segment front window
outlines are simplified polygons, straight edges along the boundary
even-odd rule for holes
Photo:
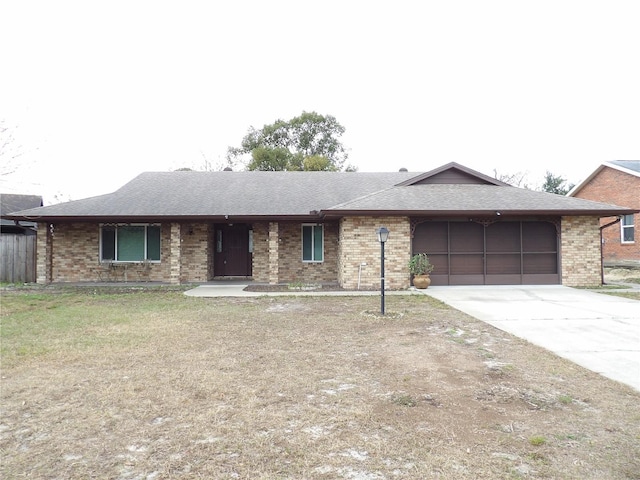
[[[323,262],[323,225],[312,224],[302,226],[302,256],[304,262]]]
[[[101,261],[130,262],[155,261],[160,261],[160,225],[103,225],[101,228],[101,236],[100,255]]]
[[[622,243],[634,243],[634,215],[630,214],[622,216],[621,227],[621,235]]]

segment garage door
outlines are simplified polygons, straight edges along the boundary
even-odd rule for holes
[[[558,239],[555,226],[552,222],[538,221],[503,221],[485,224],[467,221],[427,221],[416,224],[412,248],[413,253],[427,252],[435,268],[431,276],[433,285],[530,284],[561,284],[559,272],[558,249]]]

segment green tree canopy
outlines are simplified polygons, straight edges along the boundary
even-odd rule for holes
[[[566,195],[575,185],[567,183],[566,179],[561,176],[555,176],[550,172],[546,170],[545,176],[545,180],[542,186],[542,190],[546,192],[561,195]]]
[[[240,147],[229,147],[227,157],[230,163],[234,163],[243,157],[250,156],[247,166],[248,170],[280,171],[284,170],[293,171],[305,170],[324,171],[341,171],[348,156],[345,148],[339,139],[346,130],[332,115],[323,116],[315,112],[304,112],[300,115],[288,121],[279,120],[258,130],[251,126]]]

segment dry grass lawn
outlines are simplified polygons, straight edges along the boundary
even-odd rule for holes
[[[149,480],[154,479],[599,479],[640,479],[640,394],[424,296],[387,296],[387,318],[377,317],[378,297],[265,297],[241,299],[209,299],[186,297],[179,292],[149,291],[110,293],[104,290],[58,291],[2,291],[2,348],[0,440],[0,478]]]

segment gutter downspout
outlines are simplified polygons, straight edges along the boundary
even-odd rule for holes
[[[601,268],[601,285],[605,285],[604,278],[604,266],[603,243],[603,230],[606,228],[616,224],[620,222],[622,217],[618,216],[616,220],[604,225],[599,227],[600,235],[600,246]]]

